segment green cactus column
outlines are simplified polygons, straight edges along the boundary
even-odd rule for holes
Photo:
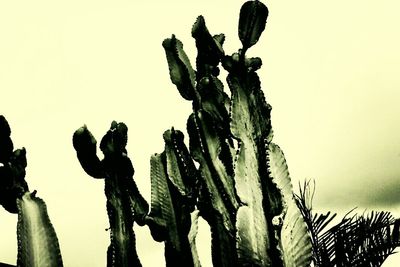
[[[141,196],[133,179],[134,171],[131,161],[127,155],[126,147],[127,141],[127,128],[125,124],[113,122],[110,129],[102,139],[100,144],[100,148],[104,155],[104,159],[100,160],[96,154],[96,141],[85,125],[75,132],[73,138],[73,144],[82,167],[89,175],[95,178],[104,178],[105,182],[105,193],[107,200],[107,209],[110,225],[110,237],[111,241],[107,254],[107,266],[142,266],[137,255],[135,245],[135,236],[133,230],[133,224],[135,220],[139,225],[144,225],[146,216],[149,208],[145,199]]]

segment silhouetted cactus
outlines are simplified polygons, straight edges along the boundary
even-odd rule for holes
[[[36,190],[31,193],[25,180],[25,169],[27,165],[26,156],[26,152],[24,148],[13,151],[13,144],[10,137],[11,131],[7,120],[2,116],[0,116],[0,204],[8,211],[12,213],[18,213],[17,233],[18,247],[18,253],[17,266],[41,267],[46,266],[63,266],[57,236],[48,216],[45,202],[36,196]]]
[[[105,157],[100,161],[96,153],[96,141],[86,126],[80,128],[73,134],[73,145],[77,153],[77,156],[85,172],[95,178],[105,178],[105,193],[107,200],[107,209],[110,226],[110,237],[111,241],[107,253],[107,266],[142,266],[137,256],[135,245],[135,237],[133,229],[133,224],[135,220],[139,225],[144,225],[146,216],[149,208],[147,203],[140,194],[133,179],[134,169],[126,151],[127,137],[127,126],[122,123],[117,123],[114,121],[111,125],[110,129],[101,140],[100,147]]]

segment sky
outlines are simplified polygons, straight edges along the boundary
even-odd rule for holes
[[[173,33],[182,41],[186,52],[194,64],[196,52],[190,30],[197,16],[203,14],[211,34],[226,33],[225,52],[231,54],[241,46],[236,33],[240,6],[245,1],[195,0],[181,1],[49,1],[0,1],[0,112],[9,122],[15,147],[26,147],[28,163],[26,181],[46,201],[49,214],[58,236],[65,266],[105,266],[107,246],[109,242],[108,221],[105,209],[104,183],[85,174],[79,164],[72,145],[72,133],[85,123],[99,142],[113,120],[127,123],[129,130],[128,152],[136,171],[134,179],[145,198],[150,200],[149,158],[151,154],[163,151],[162,133],[173,126],[184,131],[186,120],[191,110],[190,103],[182,99],[169,78],[168,69],[161,43]],[[262,57],[263,67],[258,71],[267,100],[273,106],[272,117],[274,140],[284,150],[295,189],[299,180],[316,179],[315,207],[317,211],[333,210],[342,213],[352,208],[388,210],[400,218],[400,74],[400,18],[398,14],[400,3],[396,0],[351,0],[323,1],[319,0],[287,1],[265,0],[270,12],[266,29],[257,45],[250,49],[249,55]],[[0,209],[0,262],[15,263],[17,250],[16,235],[16,216]],[[163,245],[152,241],[148,229],[135,227],[139,255],[144,266],[158,266],[163,260]],[[209,237],[204,229],[198,241],[205,267],[209,263]],[[399,266],[400,256],[395,255],[382,266]]]

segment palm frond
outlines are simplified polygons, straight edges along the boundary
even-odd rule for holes
[[[400,220],[393,217],[390,212],[382,211],[359,215],[355,214],[352,209],[340,222],[328,228],[337,214],[329,212],[325,214],[313,214],[312,207],[312,200],[315,189],[315,183],[312,185],[310,181],[306,181],[300,188],[300,195],[295,195],[297,204],[300,209],[309,229],[313,244],[313,257],[314,265],[323,267],[332,266],[371,266],[369,267],[381,266],[388,256],[393,254],[394,249],[400,245],[399,230],[400,232]]]

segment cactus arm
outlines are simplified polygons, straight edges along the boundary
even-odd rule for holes
[[[151,156],[150,162],[151,170],[150,169],[151,175],[151,210],[149,216],[158,226],[158,228],[150,227],[151,232],[153,237],[156,241],[165,241],[168,237],[168,230],[175,232],[171,234],[172,238],[176,236],[176,225],[169,225],[170,222],[175,224],[174,215],[174,209],[173,209],[171,197],[168,186],[164,163],[165,161],[165,154],[156,154]]]
[[[167,167],[167,172],[169,180],[178,191],[186,203],[185,204],[190,212],[192,212],[196,203],[196,199],[198,194],[197,190],[198,180],[198,172],[194,164],[190,154],[184,142],[184,138],[183,133],[172,128],[164,133],[165,148]]]
[[[240,11],[239,26],[239,37],[241,41],[243,46],[243,50],[245,51],[256,43],[259,39],[261,35],[265,28],[265,24],[268,14],[268,10],[266,6],[261,2],[256,0],[257,1],[248,1],[243,4]]]
[[[18,242],[18,255],[17,266],[23,266],[41,267],[50,266],[63,266],[57,236],[48,216],[46,206],[43,200],[35,196],[35,192],[31,193],[27,192],[21,197],[23,198],[17,200],[18,212],[18,224],[17,228]]]
[[[222,35],[214,37],[210,34],[206,26],[205,21],[203,16],[199,16],[194,24],[192,28],[192,36],[196,41],[196,45],[198,52],[197,59],[196,57],[197,81],[199,82],[201,78],[206,77],[211,75],[218,76],[219,72],[218,65],[220,61],[224,54],[222,47],[223,40]]]
[[[174,152],[177,150],[176,143],[172,136],[172,139],[171,137],[171,133],[172,132],[168,131],[164,133],[164,139],[166,143],[165,149],[166,161],[166,168],[167,174],[175,188],[177,189],[182,196],[187,196],[188,194],[186,187],[184,183],[184,179],[181,174],[181,172],[179,164],[180,159],[179,158],[179,153],[178,155]]]
[[[283,260],[286,267],[303,267],[310,266],[312,258],[312,247],[311,238],[305,221],[295,201],[288,169],[284,155],[279,146],[271,142],[268,147],[268,161],[270,177],[280,191],[283,199],[283,210],[281,216],[273,218],[280,220],[273,222],[278,229],[277,234],[279,237]]]
[[[195,91],[195,73],[191,66],[190,62],[186,54],[183,49],[183,45],[173,34],[172,37],[164,40],[162,44],[164,48],[166,55],[168,63],[170,76],[171,80],[176,86],[182,97],[187,100],[192,100],[196,98]]]
[[[166,266],[173,266],[180,265],[189,266],[199,266],[199,262],[194,242],[193,229],[191,239],[189,239],[189,235],[191,228],[191,217],[190,213],[194,210],[197,194],[197,172],[185,146],[183,142],[183,134],[179,131],[172,129],[164,133],[165,148],[163,153],[154,155],[151,158],[152,203],[152,208],[148,218],[152,221],[149,225],[154,239],[161,241],[165,241],[165,246]]]
[[[162,225],[163,233],[156,235],[162,237],[163,241],[165,241],[165,252],[166,266],[176,266],[181,264],[185,266],[194,266],[194,261],[192,255],[191,247],[188,239],[188,235],[190,227],[190,214],[185,212],[180,208],[182,204],[177,198],[178,192],[173,190],[173,186],[169,181],[168,175],[166,171],[166,157],[164,152],[161,154],[152,155],[151,162],[152,187],[158,187],[153,191],[157,191],[154,196],[158,196],[156,200],[154,197],[154,202],[152,203],[158,212],[157,214],[152,208],[149,216],[153,218]],[[154,238],[154,229],[152,232]]]
[[[74,132],[73,139],[73,145],[77,153],[78,159],[82,167],[86,173],[94,178],[104,178],[105,174],[101,162],[96,153],[97,148],[96,146],[97,142],[96,140],[85,125]]]

